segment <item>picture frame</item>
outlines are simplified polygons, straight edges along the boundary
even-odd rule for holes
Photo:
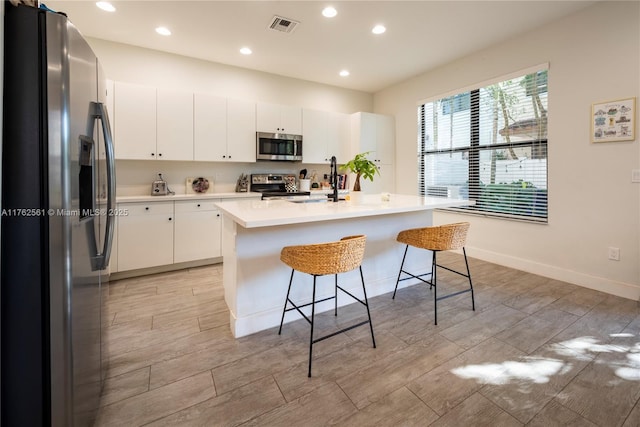
[[[591,141],[595,143],[604,142],[627,141],[635,140],[635,133],[636,97],[597,103],[592,104],[591,115]]]

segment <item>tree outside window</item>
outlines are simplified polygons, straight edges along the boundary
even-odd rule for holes
[[[486,215],[506,216],[529,220],[547,222],[547,138],[548,106],[547,69],[508,79],[501,79],[493,84],[428,102],[418,107],[419,133],[418,138],[419,186],[421,194],[468,198],[475,201],[476,205],[461,209]]]

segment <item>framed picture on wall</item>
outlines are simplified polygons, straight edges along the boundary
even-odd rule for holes
[[[592,104],[591,117],[591,134],[592,142],[602,142],[629,141],[635,139],[635,107],[636,97],[624,99]]]

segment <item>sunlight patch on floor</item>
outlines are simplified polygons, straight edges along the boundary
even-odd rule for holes
[[[507,361],[500,363],[491,364],[469,365],[451,370],[455,375],[464,378],[474,378],[480,383],[486,384],[503,385],[513,382],[528,381],[535,383],[544,383],[548,382],[551,376],[556,374],[561,371],[564,365],[563,361],[555,359],[537,358],[525,358],[525,361]]]
[[[579,360],[592,360],[599,354],[619,354],[625,358],[620,360],[596,359],[596,363],[604,364],[610,367],[619,378],[630,381],[640,381],[640,341],[631,346],[618,344],[601,344],[597,338],[585,336],[552,344],[547,347],[559,356],[569,360],[562,360],[553,358],[530,356],[522,357],[518,360],[497,363],[471,364],[455,368],[450,371],[459,377],[467,379],[474,379],[479,383],[483,384],[504,385],[516,382],[528,382],[538,384],[548,383],[552,375],[560,375],[569,371],[572,365],[569,358]],[[635,335],[624,333],[609,335],[613,338],[631,338]]]

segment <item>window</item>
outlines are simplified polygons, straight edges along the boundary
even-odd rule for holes
[[[547,68],[537,67],[526,73],[520,73],[513,77],[500,79],[492,84],[456,93],[452,95],[427,102],[418,107],[418,129],[419,187],[422,195],[468,198],[476,202],[475,206],[457,209],[484,215],[501,216],[541,222],[547,222],[547,129],[548,113]]]

